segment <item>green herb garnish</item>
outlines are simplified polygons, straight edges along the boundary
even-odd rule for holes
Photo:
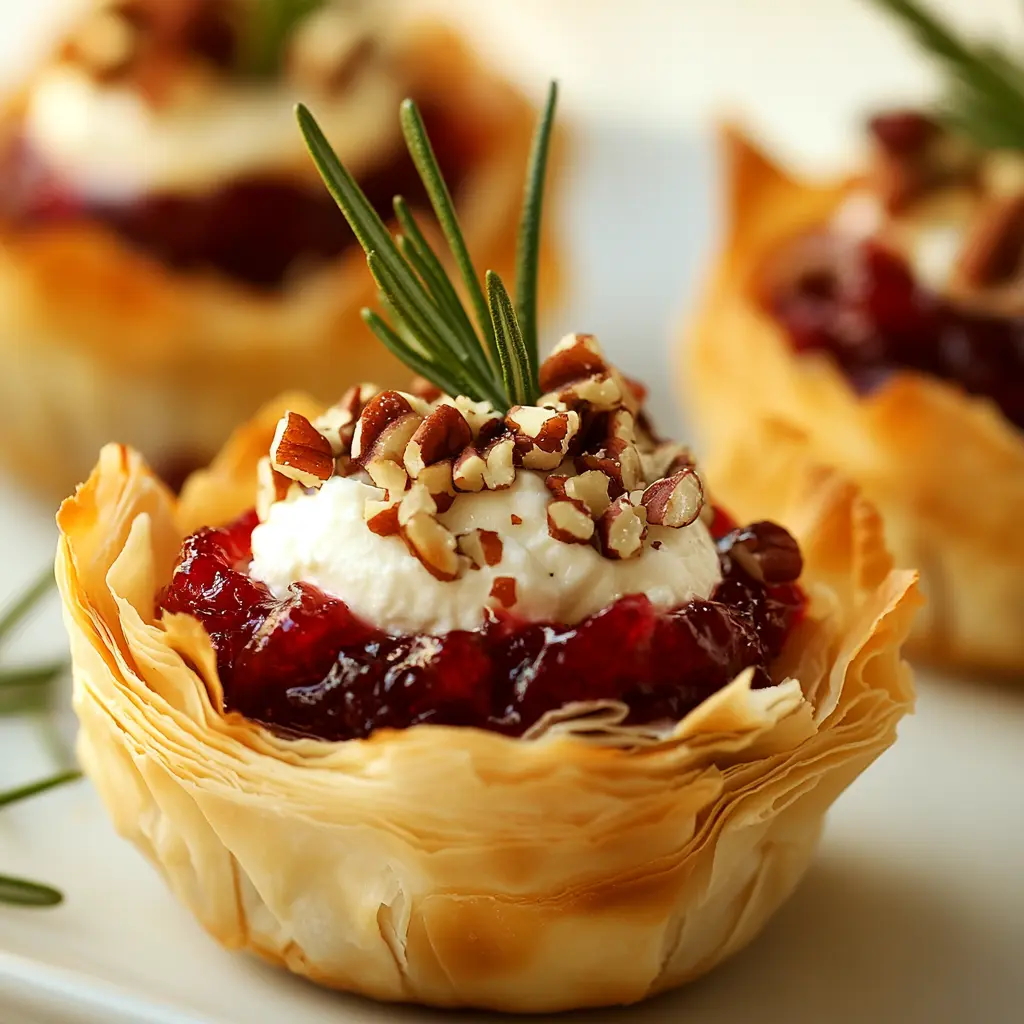
[[[406,144],[420,177],[472,310],[468,312],[443,263],[400,196],[393,200],[399,231],[394,238],[349,171],[342,165],[310,111],[300,104],[297,118],[316,166],[367,255],[367,264],[378,287],[386,319],[368,308],[362,311],[363,319],[381,342],[411,369],[450,394],[490,401],[503,413],[512,405],[533,403],[539,396],[537,302],[538,272],[543,193],[557,94],[556,84],[552,82],[533,144],[518,235],[516,295],[514,304],[498,274],[488,270],[482,283],[475,269],[459,225],[452,198],[444,180],[418,108],[412,100],[404,100],[399,118]]]
[[[5,875],[0,875],[0,903],[25,906],[53,906],[62,902],[63,896],[59,890],[41,883]],[[80,778],[82,773],[76,771],[67,771],[43,779],[33,783],[0,793],[0,807],[15,803]]]
[[[0,715],[45,710],[49,705],[53,682],[66,671],[66,663],[60,662],[19,669],[0,670]],[[53,570],[48,568],[0,617],[0,645],[12,635],[14,631],[55,585]],[[28,906],[51,906],[61,902],[62,894],[52,887],[32,881],[0,875],[0,903]],[[62,772],[35,782],[0,793],[0,807],[15,803],[82,777],[77,770]]]
[[[944,69],[948,76],[947,88],[937,110],[940,119],[984,148],[1024,149],[1024,63],[997,45],[964,39],[950,26],[913,0],[873,0],[877,5],[903,22],[923,49]]]
[[[326,0],[247,0],[242,15],[239,48],[238,67],[241,72],[252,77],[274,77],[281,68],[288,43],[294,31],[303,20],[323,4]]]

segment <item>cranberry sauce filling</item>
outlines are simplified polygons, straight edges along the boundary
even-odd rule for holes
[[[306,584],[294,584],[282,601],[246,574],[256,517],[252,512],[221,529],[204,528],[185,541],[173,579],[158,601],[159,612],[185,612],[198,618],[214,641],[226,707],[281,732],[334,740],[365,737],[378,728],[402,728],[421,723],[473,726],[518,736],[546,712],[576,700],[620,699],[629,704],[631,721],[641,723],[678,719],[748,666],[754,666],[757,686],[771,686],[769,668],[804,609],[804,596],[796,584],[766,586],[747,576],[727,553],[738,532],[724,514],[716,518],[724,579],[710,600],[697,600],[669,612],[656,611],[645,596],[629,596],[573,626],[522,622],[506,615],[494,615],[480,630],[392,637],[355,618],[345,604]]]
[[[0,201],[0,217],[21,229],[78,221],[97,221],[115,230],[126,242],[177,270],[210,268],[257,289],[279,288],[293,268],[335,258],[356,240],[331,197],[318,181],[306,185],[267,175],[237,178],[209,191],[195,194],[151,193],[120,202],[101,201],[77,193],[73,183],[56,175],[23,140],[10,145],[0,159],[0,179],[5,184]],[[426,194],[409,156],[402,148],[386,163],[363,175],[359,181],[372,205],[385,220],[392,218],[392,197],[402,194],[413,206],[425,206]],[[444,176],[457,197],[477,144],[464,127],[434,108],[423,111]]]
[[[766,291],[766,305],[786,329],[797,351],[828,351],[860,392],[869,392],[898,370],[917,370],[961,386],[965,391],[992,399],[1010,422],[1024,429],[1024,318],[987,315],[961,308],[917,284],[911,269],[901,257],[872,241],[846,242],[830,236],[811,236],[794,243],[794,248],[780,255],[779,267],[793,259],[801,268],[800,273],[780,275]]]

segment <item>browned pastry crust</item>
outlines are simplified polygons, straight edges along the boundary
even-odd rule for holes
[[[239,431],[210,469],[193,477],[177,501],[130,449],[109,445],[89,480],[61,507],[57,573],[73,652],[80,758],[119,831],[143,850],[206,929],[227,947],[250,950],[320,983],[389,1000],[531,1012],[632,1002],[695,978],[745,945],[798,883],[813,854],[825,812],[842,790],[894,740],[897,722],[913,703],[911,678],[899,652],[918,602],[913,573],[892,570],[877,514],[852,488],[827,471],[805,474],[776,509],[801,540],[810,608],[776,667],[784,683],[753,691],[747,671],[669,730],[626,726],[615,709],[556,713],[533,739],[512,739],[476,729],[422,725],[342,743],[282,739],[233,713],[224,713],[212,645],[191,616],[154,617],[154,595],[169,577],[182,536],[202,524],[222,522],[254,501],[256,468],[284,406],[314,416],[316,405],[293,395]]]
[[[792,179],[739,132],[727,129],[722,136],[727,178],[728,226],[724,244],[687,350],[688,394],[709,448],[706,464],[718,497],[742,517],[761,516],[765,502],[785,492],[807,462],[834,466],[857,483],[884,515],[888,540],[899,564],[919,567],[928,604],[915,625],[911,650],[926,659],[945,666],[1011,673],[1024,669],[1024,557],[1024,436],[988,401],[966,395],[947,383],[917,373],[897,373],[873,394],[859,397],[827,356],[794,353],[782,329],[759,306],[754,289],[756,271],[784,240],[825,223],[853,185],[853,180],[813,186]]]
[[[236,425],[285,386],[299,387],[332,401],[352,382],[371,379],[385,386],[406,384],[409,373],[369,334],[358,311],[376,298],[361,249],[354,245],[327,267],[302,277],[273,297],[258,293],[220,276],[175,271],[135,250],[101,225],[52,227],[30,233],[0,225],[0,460],[47,494],[64,494],[86,475],[100,446],[113,440],[139,447],[157,466],[204,465]],[[414,31],[396,58],[416,95],[457,112],[462,128],[479,140],[476,161],[461,189],[461,221],[478,266],[511,272],[524,169],[535,120],[535,109],[512,86],[490,73],[455,34],[441,26],[425,25]],[[542,254],[542,300],[557,294],[560,269],[549,239]]]

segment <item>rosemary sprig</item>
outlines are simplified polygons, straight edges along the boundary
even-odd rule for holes
[[[47,885],[25,879],[0,874],[0,903],[24,906],[53,906],[62,902],[63,896],[59,890]],[[81,773],[77,771],[65,771],[20,787],[0,793],[0,807],[12,804],[81,778]]]
[[[50,590],[56,584],[52,567],[48,567],[0,616],[0,644],[4,641],[7,637]]]
[[[1012,55],[994,44],[973,42],[960,37],[955,30],[914,0],[873,0],[877,5],[901,21],[917,40],[921,47],[943,67],[949,76],[945,97],[940,104],[938,113],[951,127],[971,138],[983,148],[1024,149],[1024,65]]]
[[[300,22],[325,2],[325,0],[247,0],[241,13],[241,26],[238,60],[238,68],[242,73],[251,77],[264,78],[274,76],[280,69],[288,41]]]
[[[309,110],[300,104],[296,116],[315,164],[365,252],[387,318],[364,308],[362,318],[379,340],[411,369],[447,392],[492,402],[500,411],[535,400],[538,394],[537,291],[543,191],[557,96],[553,82],[533,142],[517,245],[517,289],[515,306],[498,276],[489,270],[481,283],[460,228],[452,197],[443,177],[420,112],[412,100],[404,100],[400,112],[401,129],[473,313],[469,314],[439,254],[433,249],[404,199],[396,197],[393,205],[399,230],[394,236],[371,205],[350,172],[343,166]]]

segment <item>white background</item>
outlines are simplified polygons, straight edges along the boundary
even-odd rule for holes
[[[677,417],[666,372],[670,331],[690,300],[714,227],[714,175],[707,128],[711,115],[726,111],[744,116],[791,158],[807,166],[837,166],[856,143],[858,117],[870,104],[926,96],[932,79],[899,34],[865,2],[835,0],[422,0],[461,18],[495,60],[537,94],[551,74],[562,80],[565,115],[576,123],[577,165],[562,211],[573,246],[574,292],[560,323],[596,332],[629,370],[650,380],[662,420]],[[638,1010],[589,1015],[592,1021],[688,1019],[708,1024],[826,1021],[832,1024],[1010,1024],[1024,1013],[1024,688],[922,677],[918,715],[905,724],[899,744],[844,797],[833,814],[819,861],[789,906],[750,951],[691,989]],[[85,784],[4,813],[0,821],[0,871],[29,872],[61,884],[69,901],[55,913],[0,910],[0,1022],[55,1020],[122,1022],[142,1020],[139,1000],[163,1004],[144,1019],[218,1024],[422,1019],[416,1011],[398,1011],[326,994],[214,947],[175,905],[137,855],[114,838]],[[17,591],[53,555],[52,509],[25,498],[0,479],[0,600]],[[54,0],[0,0],[0,74],[13,79],[45,35]],[[48,755],[35,730],[0,723],[0,787],[48,770]],[[941,6],[964,22],[1020,39],[1024,18],[1016,0],[949,0]],[[23,638],[16,655],[42,656],[62,650],[60,619],[50,606]]]

